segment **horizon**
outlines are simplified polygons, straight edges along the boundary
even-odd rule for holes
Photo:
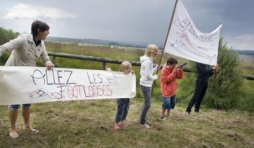
[[[50,38],[60,38],[65,39],[80,40],[93,40],[104,41],[114,43],[119,43],[119,46],[123,45],[121,44],[129,45],[133,45],[133,47],[139,46],[146,47],[147,45],[148,44],[143,44],[141,43],[137,45],[136,43],[132,43],[119,41],[107,40],[103,39],[89,38],[75,38],[61,37],[49,36],[46,38],[45,42],[46,40],[47,42],[47,38],[49,37]],[[241,49],[231,48],[234,50],[238,50],[242,51],[246,50],[247,51],[253,51],[254,53],[254,49]],[[161,49],[163,49],[163,45],[155,44]],[[228,47],[228,45],[227,44],[227,47],[230,48],[232,47]]]

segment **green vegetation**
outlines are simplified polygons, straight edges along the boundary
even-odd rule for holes
[[[7,30],[1,27],[0,28],[0,45],[1,45],[11,40],[12,39],[16,38],[18,35],[18,33],[16,33],[11,30]],[[8,53],[4,53],[0,58],[0,63],[5,63],[7,60],[10,54],[10,52],[6,52]]]
[[[237,106],[238,100],[241,95],[241,93],[240,89],[242,85],[242,81],[243,81],[240,70],[239,65],[238,55],[231,50],[233,49],[228,49],[225,42],[221,38],[219,46],[219,54],[218,61],[219,65],[221,68],[218,73],[211,77],[211,78],[208,89],[207,98],[205,102],[209,107],[211,107],[219,109],[228,109],[233,108]]]
[[[159,147],[190,148],[197,148],[201,147],[208,148],[210,147],[215,148],[241,148],[239,147],[252,148],[254,145],[253,141],[254,135],[254,115],[250,113],[232,110],[228,111],[220,111],[212,109],[202,109],[201,114],[184,115],[185,110],[179,105],[171,112],[171,117],[167,120],[160,120],[161,101],[152,100],[152,106],[148,114],[147,119],[152,129],[144,129],[139,126],[139,118],[140,110],[142,106],[142,102],[140,98],[131,98],[129,113],[126,122],[128,125],[128,129],[117,131],[114,130],[114,116],[116,108],[116,104],[115,100],[70,101],[66,102],[57,102],[33,104],[31,117],[33,126],[41,131],[37,134],[28,132],[23,129],[22,117],[19,115],[17,124],[20,136],[18,139],[12,139],[8,136],[9,124],[7,113],[7,106],[0,106],[0,147],[7,148],[7,147],[18,148],[69,148],[75,147],[80,148],[88,148],[92,147],[109,148],[117,147],[136,148],[144,147],[151,148]]]
[[[16,33],[11,30],[7,30],[1,27],[0,28],[0,45],[1,45],[11,40],[12,39],[16,38],[18,35],[18,33]]]
[[[171,113],[170,119],[164,121],[160,120],[161,101],[159,82],[157,79],[153,95],[152,106],[147,117],[148,121],[152,128],[150,129],[143,129],[138,125],[139,116],[142,105],[142,94],[138,86],[139,74],[139,67],[134,65],[134,70],[137,76],[137,96],[131,100],[129,112],[127,119],[128,129],[119,131],[114,131],[113,127],[114,123],[114,116],[116,108],[116,103],[114,99],[104,100],[95,100],[41,103],[32,105],[32,122],[33,126],[41,131],[38,134],[30,133],[23,129],[22,117],[19,115],[17,124],[20,136],[18,139],[12,139],[8,136],[9,124],[7,113],[7,106],[0,106],[0,147],[13,147],[21,148],[34,147],[38,148],[43,147],[98,147],[102,148],[107,147],[152,147],[172,147],[176,148],[202,147],[206,148],[213,147],[236,147],[234,148],[244,147],[249,148],[254,147],[254,136],[253,132],[254,128],[254,90],[254,81],[239,79],[241,74],[253,75],[254,65],[243,61],[239,62],[236,55],[229,51],[222,39],[220,45],[220,53],[219,58],[220,72],[211,78],[209,82],[209,89],[203,105],[199,114],[193,114],[189,116],[185,114],[185,108],[193,93],[196,73],[185,73],[185,77],[178,82],[177,106]],[[117,49],[106,46],[80,46],[76,44],[63,44],[46,42],[47,51],[53,52],[66,53],[124,60],[139,61],[139,57],[145,53],[141,50]],[[86,61],[62,58],[56,58],[56,63],[58,67],[89,69],[101,69],[101,62]],[[115,64],[106,64],[116,71],[119,69],[119,65]],[[196,63],[188,61],[188,68],[194,68]],[[162,63],[165,63],[169,55],[165,53]],[[160,55],[153,61],[158,64]],[[186,60],[177,58],[180,64]],[[39,61],[39,65],[43,64]]]

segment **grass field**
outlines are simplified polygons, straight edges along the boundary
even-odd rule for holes
[[[46,147],[59,148],[78,148],[89,147],[108,148],[123,147],[138,148],[142,147],[153,148],[166,148],[170,147],[175,148],[198,148],[202,147],[207,148],[250,148],[254,147],[254,123],[254,114],[246,112],[232,110],[228,111],[221,111],[210,109],[202,108],[201,113],[197,114],[186,115],[184,105],[178,105],[171,113],[169,120],[161,120],[159,115],[161,107],[161,102],[153,100],[152,106],[148,114],[147,119],[152,129],[144,129],[139,126],[138,121],[142,103],[141,98],[131,98],[129,113],[126,122],[129,128],[116,131],[113,129],[116,106],[115,100],[78,101],[34,104],[32,107],[32,121],[34,128],[40,129],[40,133],[31,133],[24,130],[21,116],[18,117],[18,128],[20,136],[18,139],[13,139],[8,136],[9,122],[7,116],[7,106],[0,106],[0,148],[42,148]]]

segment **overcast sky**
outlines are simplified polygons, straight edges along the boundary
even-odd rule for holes
[[[174,6],[175,0],[39,0],[0,0],[0,26],[21,33],[30,33],[31,23],[35,20],[42,20],[50,25],[50,36],[57,37],[99,39],[146,45],[146,44],[153,43],[163,46]],[[201,32],[212,32],[220,23],[224,24],[220,35],[225,38],[228,46],[237,49],[247,49],[254,50],[254,21],[253,17],[254,11],[254,0],[181,0],[195,24]]]

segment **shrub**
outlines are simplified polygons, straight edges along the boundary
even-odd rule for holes
[[[3,28],[0,27],[0,45],[4,44],[4,43],[8,42],[12,39],[16,38],[18,35],[18,33],[16,33],[11,30],[7,30]],[[6,53],[4,53],[0,58],[0,62],[2,66],[5,62],[6,62],[10,55],[10,53],[8,52]]]
[[[239,65],[239,59],[237,54],[233,52],[234,51],[226,46],[226,42],[221,37],[219,44],[219,51],[218,60],[219,68],[219,72],[211,77],[209,81],[208,91],[206,95],[205,104],[211,107],[219,109],[229,109],[234,107],[238,104],[238,100],[240,96],[240,89],[242,85],[242,80],[241,73]]]
[[[7,30],[3,28],[0,27],[0,45],[1,45],[11,40],[12,39],[16,38],[18,35],[18,33],[16,33],[11,30]]]

